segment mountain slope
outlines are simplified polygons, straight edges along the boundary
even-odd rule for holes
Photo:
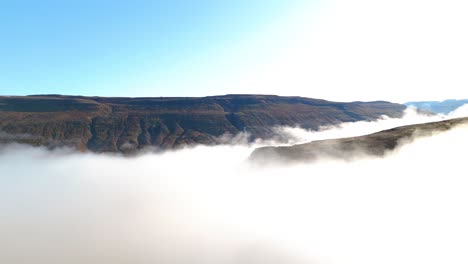
[[[410,106],[415,107],[418,109],[440,114],[449,114],[449,113],[466,104],[468,104],[468,100],[446,100],[441,102],[437,101],[429,101],[409,102],[405,103],[406,106]]]
[[[264,147],[256,149],[250,156],[250,160],[258,162],[312,162],[320,157],[350,160],[357,155],[383,156],[387,152],[396,148],[399,144],[403,144],[407,140],[411,140],[415,137],[423,137],[446,131],[463,124],[468,124],[468,118],[460,118],[436,122],[399,127],[363,136],[325,140],[314,141],[307,143],[290,146],[272,147]]]
[[[192,144],[218,144],[220,136],[227,134],[235,135],[240,132],[249,132],[253,138],[268,138],[272,136],[272,126],[299,126],[309,129],[316,129],[321,126],[363,120],[373,120],[383,115],[394,117],[401,116],[405,106],[381,101],[341,103],[300,97],[285,97],[266,95],[232,95],[196,98],[117,98],[47,95],[19,97],[0,97],[0,143],[19,142],[39,146],[71,146],[83,151],[106,152],[127,152],[150,146],[165,149],[169,149]]]

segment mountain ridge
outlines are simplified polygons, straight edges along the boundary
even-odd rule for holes
[[[468,125],[468,117],[457,118],[434,122],[397,127],[362,136],[331,139],[311,141],[311,142],[289,146],[273,146],[261,147],[254,150],[248,160],[261,163],[284,162],[288,163],[303,162],[312,162],[320,158],[329,158],[341,160],[351,160],[362,155],[369,156],[380,157],[415,138],[427,137],[437,133],[441,133],[462,125]]]
[[[460,107],[466,104],[468,104],[468,99],[463,99],[459,100],[453,99],[446,99],[448,100],[440,101],[414,101],[403,104],[410,107],[414,107],[420,110],[434,112],[432,113],[441,114],[449,114],[449,113],[454,111]]]
[[[321,126],[365,120],[374,120],[383,115],[391,117],[401,117],[406,106],[383,101],[365,102],[351,102],[345,103],[302,97],[286,97],[271,95],[250,95],[246,94],[200,97],[96,97],[58,95],[0,96],[0,143],[11,143],[15,142],[45,147],[70,146],[82,151],[105,152],[129,152],[148,147],[154,147],[160,149],[170,149],[197,144],[213,145],[220,143],[218,139],[224,135],[234,135],[244,132],[250,133],[252,139],[273,137],[273,127],[282,126],[300,126],[307,129],[317,129]]]

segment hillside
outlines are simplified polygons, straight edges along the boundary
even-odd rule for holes
[[[449,114],[449,113],[466,104],[468,104],[468,100],[446,100],[442,101],[428,101],[408,102],[404,104],[407,106],[411,106],[416,108],[420,110],[434,112],[432,113],[445,114]]]
[[[290,146],[270,147],[264,147],[256,149],[250,156],[250,160],[262,163],[275,162],[311,162],[319,158],[331,158],[345,160],[350,160],[355,157],[361,155],[382,156],[387,152],[395,149],[400,144],[404,144],[406,140],[410,140],[416,137],[423,137],[432,135],[436,133],[447,131],[459,125],[468,124],[468,118],[458,118],[436,122],[399,127],[363,136],[325,140],[314,141],[307,143]]]
[[[54,147],[59,146],[72,146],[82,151],[105,152],[129,152],[146,147],[151,146],[161,149],[170,149],[193,144],[218,144],[220,136],[227,134],[234,135],[240,132],[249,132],[252,138],[268,138],[272,136],[272,126],[300,126],[307,129],[316,129],[321,126],[363,120],[372,120],[384,115],[395,117],[401,116],[405,106],[382,101],[341,103],[300,97],[284,97],[268,95],[232,95],[196,98],[117,98],[47,95],[18,97],[0,97],[0,143],[18,142],[38,146]]]

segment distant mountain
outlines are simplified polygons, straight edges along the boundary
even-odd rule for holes
[[[410,106],[418,108],[416,109],[424,110],[439,114],[447,114],[466,104],[468,104],[468,99],[466,100],[457,100],[449,99],[451,100],[440,101],[442,102],[436,101],[427,101],[413,102],[409,102],[405,103],[406,106]]]
[[[416,136],[415,132],[417,131],[417,137],[423,137],[432,135],[434,133],[447,131],[461,124],[468,124],[468,118],[458,118],[436,122],[399,127],[363,136],[314,141],[307,143],[290,146],[270,147],[264,147],[256,149],[250,156],[250,160],[262,163],[267,162],[311,162],[319,158],[331,158],[345,160],[350,160],[360,155],[383,156],[386,152],[394,149],[406,139],[409,140]]]
[[[307,129],[317,129],[321,126],[364,120],[374,120],[383,115],[399,118],[406,106],[382,101],[341,103],[300,97],[284,97],[269,95],[232,95],[195,98],[117,98],[47,95],[21,97],[0,97],[0,143],[18,142],[38,146],[54,147],[59,146],[71,146],[83,151],[106,152],[129,152],[150,146],[162,149],[170,149],[193,144],[220,144],[220,137],[226,134],[235,135],[241,132],[249,132],[252,138],[271,138],[274,126],[300,126]]]

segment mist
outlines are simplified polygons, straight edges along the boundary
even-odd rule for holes
[[[467,127],[461,127],[427,138],[416,139],[410,144],[402,145],[384,158],[363,157],[352,162],[325,159],[313,164],[267,167],[252,166],[247,160],[254,147],[276,143],[263,141],[252,145],[236,144],[212,147],[202,146],[161,153],[147,153],[134,157],[104,154],[76,153],[69,149],[48,150],[19,145],[11,145],[0,150],[0,263],[22,264],[27,263],[49,264],[62,263],[118,264],[153,263],[174,264],[197,263],[422,263],[467,263],[468,257],[465,253],[468,246],[468,214],[465,210],[468,200],[464,145],[468,146]],[[449,116],[423,116],[410,109],[402,119],[383,118],[377,121],[349,123],[334,127],[326,127],[317,132],[307,131],[297,128],[278,128],[278,132],[292,144],[313,140],[366,134],[400,125],[433,121],[464,115],[465,107]]]

